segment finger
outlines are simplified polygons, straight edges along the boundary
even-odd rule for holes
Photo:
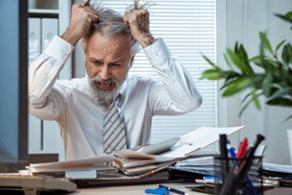
[[[90,13],[96,15],[98,15],[98,12],[94,9],[91,7],[86,7],[85,10]]]
[[[129,24],[129,20],[128,16],[124,15],[126,16],[123,17],[124,23]]]
[[[90,0],[87,0],[84,5],[85,6],[90,6]]]
[[[97,22],[98,20],[98,16],[95,14],[90,14],[90,15],[92,22]]]

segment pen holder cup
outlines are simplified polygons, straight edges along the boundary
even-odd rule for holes
[[[262,169],[262,157],[254,157],[250,160],[251,164],[247,163],[246,158],[238,159],[230,158],[226,158],[219,156],[215,156],[215,167],[214,172],[215,180],[215,184],[214,195],[231,195],[252,194],[250,195],[256,194],[263,195]],[[247,169],[247,167],[251,167]]]

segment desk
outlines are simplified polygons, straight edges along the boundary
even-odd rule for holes
[[[69,195],[97,195],[95,194],[102,195],[146,195],[145,190],[146,189],[155,189],[157,188],[157,184],[141,184],[139,185],[131,185],[115,186],[111,186],[92,188],[88,188],[78,189],[77,192],[72,193]],[[184,183],[165,183],[166,186],[172,187],[183,191],[191,195],[204,195],[204,193],[195,192],[186,188],[185,187],[185,186],[195,184],[186,182]]]
[[[78,189],[77,192],[71,193],[69,194],[72,195],[97,195],[95,194],[102,195],[148,195],[144,192],[146,188],[147,189],[153,189],[157,188],[157,184],[141,184],[139,185],[129,185],[115,186],[111,186],[92,188],[88,188]],[[172,187],[183,191],[189,194],[190,195],[207,195],[204,193],[197,192],[187,189],[189,188],[185,188],[185,186],[192,185],[195,183],[184,182],[186,183],[165,183],[166,186]],[[292,188],[288,188],[280,187],[282,188],[271,189],[273,190],[268,190],[264,192],[264,195],[292,195]]]

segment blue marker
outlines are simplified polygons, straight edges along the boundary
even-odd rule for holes
[[[235,158],[236,156],[236,155],[233,148],[230,143],[228,139],[227,141],[227,148],[230,153],[232,158]]]
[[[166,188],[160,187],[159,188],[153,189],[147,189],[146,188],[145,193],[150,194],[155,194],[160,195],[169,194],[169,192]]]

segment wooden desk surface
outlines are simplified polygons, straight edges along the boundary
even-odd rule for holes
[[[94,188],[78,189],[77,192],[72,193],[69,195],[97,195],[95,194],[102,195],[146,195],[145,190],[146,189],[155,189],[157,188],[157,184],[142,184],[138,185],[133,185],[113,186],[100,187]],[[183,191],[190,195],[203,195],[204,193],[195,192],[185,187],[186,186],[194,184],[195,183],[165,183],[164,185]]]

